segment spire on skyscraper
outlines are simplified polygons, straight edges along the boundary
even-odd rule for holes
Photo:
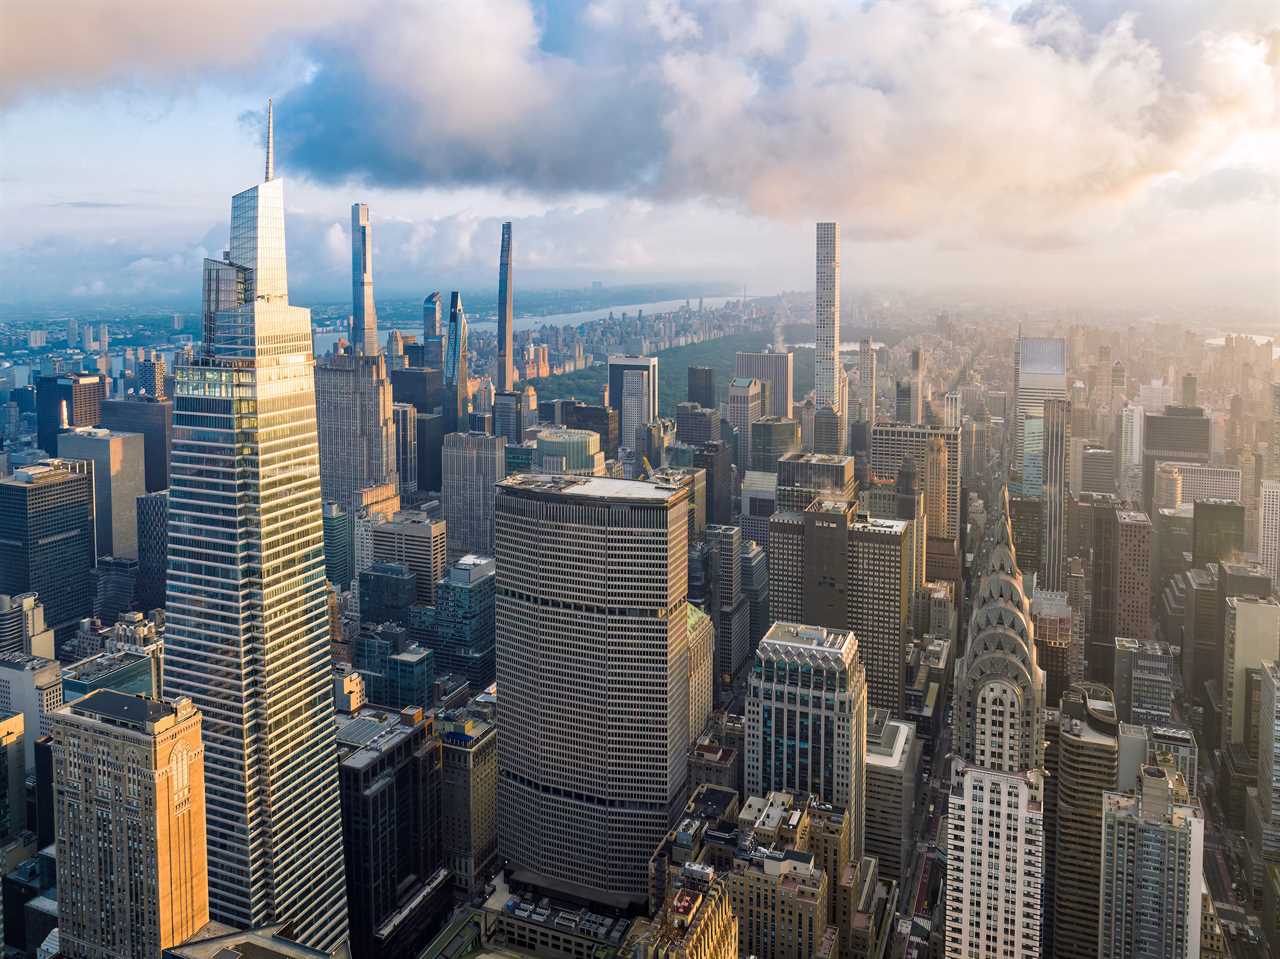
[[[272,99],[269,97],[266,124],[266,154],[264,183],[272,180],[274,176],[274,145],[273,122],[273,112]]]

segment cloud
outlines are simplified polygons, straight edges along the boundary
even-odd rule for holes
[[[288,167],[330,184],[354,181],[393,187],[492,185],[554,197],[609,193],[668,201],[694,198],[786,221],[838,216],[852,235],[872,238],[930,236],[954,243],[974,238],[1035,248],[1075,242],[1107,228],[1157,179],[1174,172],[1195,176],[1246,130],[1276,125],[1278,14],[1247,3],[1237,24],[1212,3],[1180,5],[1206,12],[1176,19],[1186,32],[1172,35],[1153,7],[1041,2],[1020,9],[1013,18],[974,0],[874,0],[868,3],[774,0],[726,4],[710,0],[596,0],[579,18],[587,37],[573,56],[543,51],[535,10],[524,0],[446,0],[435,4],[382,4],[357,29],[326,34],[308,46],[311,76],[279,102],[280,147]]]
[[[530,269],[751,271],[780,253],[807,272],[813,218],[840,218],[848,244],[902,252],[1004,277],[1032,262],[1126,275],[1123,259],[1174,236],[1180,246],[1164,263],[1195,263],[1210,211],[1214,234],[1262,262],[1278,253],[1275,225],[1280,141],[1280,8],[1271,0],[1035,0],[1011,12],[1008,0],[577,0],[465,0],[220,4],[196,18],[162,0],[143,0],[109,9],[74,0],[80,29],[66,37],[67,6],[24,4],[0,32],[0,104],[24,97],[142,83],[161,90],[267,70],[285,55],[306,66],[276,100],[278,163],[288,176],[309,179],[312,200],[342,188],[343,201],[290,228],[291,279],[340,288],[348,249],[342,218],[356,186],[384,192],[375,232],[379,275],[397,282],[447,270],[493,272],[495,218],[456,203],[395,223],[389,205],[399,189],[535,200],[544,212],[519,223],[520,258]],[[170,248],[136,251],[160,260],[193,244],[170,236]],[[220,250],[226,230],[194,244]]]
[[[49,207],[79,209],[121,209],[134,207],[138,204],[93,200],[73,200],[44,204]]]
[[[228,0],[196,6],[164,0],[130,0],[122,4],[85,0],[61,0],[57,3],[7,2],[0,17],[0,107],[28,95],[54,90],[87,90],[104,83],[173,83],[193,86],[207,70],[228,75],[235,70],[260,63],[265,54],[277,52],[284,41],[328,28],[351,15],[353,5],[334,0],[273,0],[268,4],[249,0]]]

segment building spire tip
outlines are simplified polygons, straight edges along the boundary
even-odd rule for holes
[[[266,148],[265,171],[265,181],[269,183],[274,177],[274,145],[273,122],[273,109],[272,98],[268,98],[268,102],[266,122]]]

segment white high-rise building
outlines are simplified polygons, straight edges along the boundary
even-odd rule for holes
[[[961,424],[962,411],[961,395],[959,391],[952,391],[945,394],[944,399],[944,415],[943,419],[944,427],[948,429],[960,428]]]
[[[877,363],[875,347],[870,338],[864,338],[859,344],[859,392],[861,408],[859,414],[863,420],[873,425],[876,421],[877,383]]]
[[[1280,583],[1280,480],[1264,480],[1261,485],[1261,493],[1259,503],[1258,549],[1262,566],[1266,569],[1274,583]]]
[[[1162,763],[1143,766],[1139,772],[1137,794],[1104,793],[1102,807],[1102,851],[1099,896],[1099,959],[1199,959],[1203,881],[1204,820],[1199,801],[1190,795],[1182,774],[1174,768],[1172,757],[1165,753]]]
[[[503,703],[498,715],[498,813],[500,853],[517,868],[599,900],[647,901],[648,860],[685,804],[689,734],[689,633],[692,616],[687,602],[688,488],[598,477],[526,474],[509,477],[498,485],[496,502],[497,680]]]
[[[287,922],[297,940],[319,949],[335,949],[348,934],[331,671],[310,312],[288,303],[282,182],[274,177],[269,108],[265,181],[233,197],[230,248],[224,261],[205,261],[204,338],[202,354],[177,367],[168,529],[168,570],[164,677],[166,697],[189,696],[204,718],[210,912],[215,919],[242,929]]]
[[[750,467],[750,458],[752,425],[764,416],[764,403],[762,385],[759,379],[736,377],[729,382],[728,406],[729,422],[738,432],[738,453],[737,460],[739,468],[744,470]]]
[[[844,379],[840,358],[840,224],[833,222],[819,222],[816,227],[815,364],[815,403],[818,408],[828,407],[842,413],[844,401]]]
[[[1024,425],[1027,419],[1044,416],[1044,400],[1053,398],[1067,399],[1065,339],[1057,338],[1037,338],[1019,337],[1015,352],[1015,388],[1013,464],[1023,463],[1023,447]]]
[[[636,449],[641,445],[637,439],[638,430],[651,422],[655,415],[650,405],[651,392],[649,380],[650,374],[649,370],[629,369],[623,373],[622,399],[620,418],[620,444],[624,447]]]
[[[947,849],[945,953],[948,959],[1040,957],[1045,865],[1044,803],[1044,674],[1038,665],[1031,612],[1013,547],[1007,489],[1003,492],[996,536],[975,600],[966,651],[956,671],[956,750],[947,820]]]
[[[360,354],[373,354],[379,352],[377,321],[373,295],[372,266],[372,245],[368,205],[356,202],[351,209],[352,243],[352,287],[353,293],[352,336],[351,351]]]
[[[852,632],[782,622],[774,623],[759,644],[747,694],[745,728],[745,790],[748,796],[764,796],[775,791],[814,796],[847,812],[850,817],[850,860],[861,860],[864,839],[867,739],[867,682],[857,639]]]
[[[1195,463],[1161,460],[1156,463],[1156,471],[1176,472],[1179,482],[1179,501],[1169,505],[1175,507],[1183,503],[1193,503],[1206,499],[1225,499],[1243,503],[1242,488],[1242,469],[1234,467],[1221,467]]]

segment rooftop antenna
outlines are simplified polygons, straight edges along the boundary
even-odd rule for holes
[[[272,99],[269,97],[266,124],[266,148],[265,171],[265,181],[270,182],[274,176],[274,147],[273,124],[273,112]]]

